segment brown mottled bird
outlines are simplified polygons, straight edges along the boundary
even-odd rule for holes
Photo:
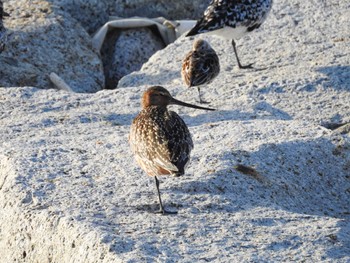
[[[193,142],[189,131],[184,121],[180,118],[178,114],[172,111],[168,111],[167,105],[178,105],[206,110],[213,110],[215,109],[206,108],[182,102],[173,98],[165,88],[158,86],[150,87],[143,95],[142,100],[142,110],[135,118],[132,123],[129,138],[129,142],[137,162],[144,171],[150,176],[154,176],[156,184],[160,206],[160,213],[165,214],[169,213],[172,214],[177,213],[166,211],[163,206],[159,189],[159,181],[157,176],[166,175],[180,176],[184,174],[186,166],[190,159],[190,153],[193,148]]]
[[[9,16],[9,14],[5,12],[4,12],[3,8],[3,4],[1,0],[0,2],[0,53],[4,50],[6,43],[7,39],[7,35],[6,30],[3,25],[3,21],[2,21],[5,16]]]
[[[220,69],[219,59],[214,49],[211,48],[210,44],[206,41],[202,39],[196,39],[193,44],[193,48],[186,56],[183,61],[182,66],[181,75],[184,82],[188,87],[192,87],[196,86],[198,90],[199,98],[199,103],[207,103],[201,99],[200,86],[207,84],[210,84],[219,73]]]

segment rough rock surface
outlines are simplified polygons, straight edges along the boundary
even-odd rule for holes
[[[5,25],[9,32],[9,37],[6,48],[0,57],[0,86],[4,87],[23,86],[33,86],[46,89],[54,87],[49,78],[49,73],[54,72],[64,79],[71,87],[75,92],[96,92],[104,87],[104,79],[102,63],[97,54],[92,48],[91,43],[91,38],[75,19],[59,8],[45,1],[35,1],[17,0],[4,2],[4,9],[12,15],[4,21]]]
[[[59,7],[64,11],[68,12],[71,16],[81,23],[82,26],[86,29],[89,34],[93,34],[104,24],[108,21],[109,12],[109,8],[114,1],[110,0],[73,0],[75,1],[69,0],[46,0],[49,2]]]
[[[0,3],[0,53],[2,52],[6,45],[7,36],[6,29],[3,25],[3,19],[5,19],[8,15],[3,9],[3,4],[1,0]]]
[[[176,20],[185,19],[197,19],[201,16],[208,5],[210,1],[208,0],[203,1],[203,0],[186,1],[178,0],[174,1],[158,0],[115,0],[114,3],[114,9],[111,9],[114,15],[120,16],[125,18],[128,17],[136,16],[153,18],[158,17],[164,17],[168,19]]]
[[[131,121],[139,111],[141,94],[149,85],[163,84],[177,99],[192,102],[197,98],[196,89],[185,90],[180,77],[181,60],[191,46],[192,39],[181,39],[154,55],[141,71],[124,78],[120,89],[89,94],[79,94],[25,87],[0,90],[0,216],[0,254],[4,262],[223,262],[350,262],[350,134],[326,128],[350,122],[349,41],[347,21],[350,8],[347,1],[339,0],[317,5],[312,1],[275,1],[272,14],[260,30],[239,41],[238,49],[243,63],[254,62],[256,67],[267,69],[242,71],[237,69],[230,44],[214,37],[205,37],[220,55],[221,73],[211,85],[202,88],[204,97],[217,112],[208,112],[172,106],[188,125],[194,141],[192,159],[185,176],[179,178],[161,177],[161,191],[166,206],[179,212],[176,216],[162,216],[151,212],[157,208],[157,197],[153,178],[148,178],[135,163],[128,144],[128,135]],[[256,172],[243,173],[236,170],[239,164],[251,166]]]
[[[146,28],[128,29],[121,31],[110,31],[107,35],[106,39],[102,47],[101,54],[103,61],[106,80],[105,89],[112,89],[116,88],[119,80],[123,77],[135,71],[140,70],[143,64],[147,62],[150,57],[157,51],[163,49],[165,46],[160,37],[150,28],[144,27]]]

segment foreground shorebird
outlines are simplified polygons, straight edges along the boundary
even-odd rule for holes
[[[190,157],[190,153],[193,148],[193,142],[189,130],[184,122],[177,113],[167,110],[167,106],[172,104],[207,110],[215,110],[185,103],[174,99],[165,88],[158,86],[150,87],[143,95],[142,100],[142,110],[132,122],[129,138],[129,142],[137,162],[144,171],[150,176],[154,176],[156,184],[160,206],[160,213],[165,214],[169,213],[172,214],[177,212],[170,212],[165,210],[162,203],[159,188],[159,181],[157,176],[164,175],[170,175],[179,176],[185,174],[185,168],[189,161]]]
[[[186,36],[191,36],[203,33],[213,34],[224,38],[232,40],[232,44],[238,64],[239,68],[252,68],[252,64],[242,66],[238,57],[235,40],[233,39],[238,39],[248,32],[250,32],[257,28],[259,28],[266,18],[271,8],[273,0],[212,0],[212,1],[205,11],[203,16],[189,32]]]
[[[7,38],[6,34],[6,30],[3,25],[3,18],[10,15],[3,11],[3,4],[1,0],[0,2],[0,53],[4,50],[6,43]]]
[[[191,87],[196,86],[198,90],[199,98],[199,103],[206,103],[201,98],[200,90],[200,86],[206,84],[210,84],[213,80],[220,72],[220,68],[219,59],[214,49],[212,49],[210,45],[207,41],[200,39],[196,39],[194,43],[192,49],[186,56],[183,61],[182,66],[181,75],[183,80],[187,87]]]

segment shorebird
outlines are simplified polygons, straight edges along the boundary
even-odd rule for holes
[[[6,43],[7,37],[6,30],[3,25],[3,21],[2,21],[5,16],[9,16],[9,14],[5,12],[4,12],[3,8],[3,4],[1,0],[0,3],[0,53],[4,50]]]
[[[166,175],[180,176],[184,174],[186,166],[190,159],[190,153],[193,148],[193,142],[189,131],[184,121],[180,118],[178,114],[172,111],[168,111],[167,105],[178,105],[206,110],[215,110],[210,108],[206,108],[186,103],[175,99],[170,94],[165,88],[158,86],[154,86],[145,91],[142,98],[142,110],[134,119],[131,126],[129,138],[129,142],[137,162],[147,175],[154,176],[158,195],[160,208],[159,212],[163,214],[173,214],[178,213],[165,210],[163,206],[159,189],[159,181],[157,176]]]
[[[231,39],[233,48],[238,64],[239,68],[245,69],[246,68],[252,68],[252,64],[243,66],[240,62],[237,52],[235,40],[240,38],[245,34],[252,31],[260,26],[265,20],[271,8],[273,0],[212,0],[201,19],[199,19],[194,27],[188,32],[186,36],[192,36],[203,33],[216,35],[227,39]]]
[[[196,39],[193,44],[193,48],[186,56],[183,61],[182,66],[181,75],[184,82],[187,87],[191,87],[196,86],[198,90],[199,98],[199,103],[206,103],[201,98],[200,90],[200,86],[206,84],[210,84],[213,80],[220,72],[220,68],[219,59],[214,49],[211,48],[210,44],[206,41],[202,39]]]

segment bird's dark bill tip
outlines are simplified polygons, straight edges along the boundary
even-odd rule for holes
[[[211,108],[207,108],[207,110],[214,111],[218,110],[217,109]]]
[[[197,105],[191,104],[177,100],[173,98],[172,99],[171,104],[183,106],[197,109],[206,110],[214,111],[217,110],[213,108],[203,107]]]

